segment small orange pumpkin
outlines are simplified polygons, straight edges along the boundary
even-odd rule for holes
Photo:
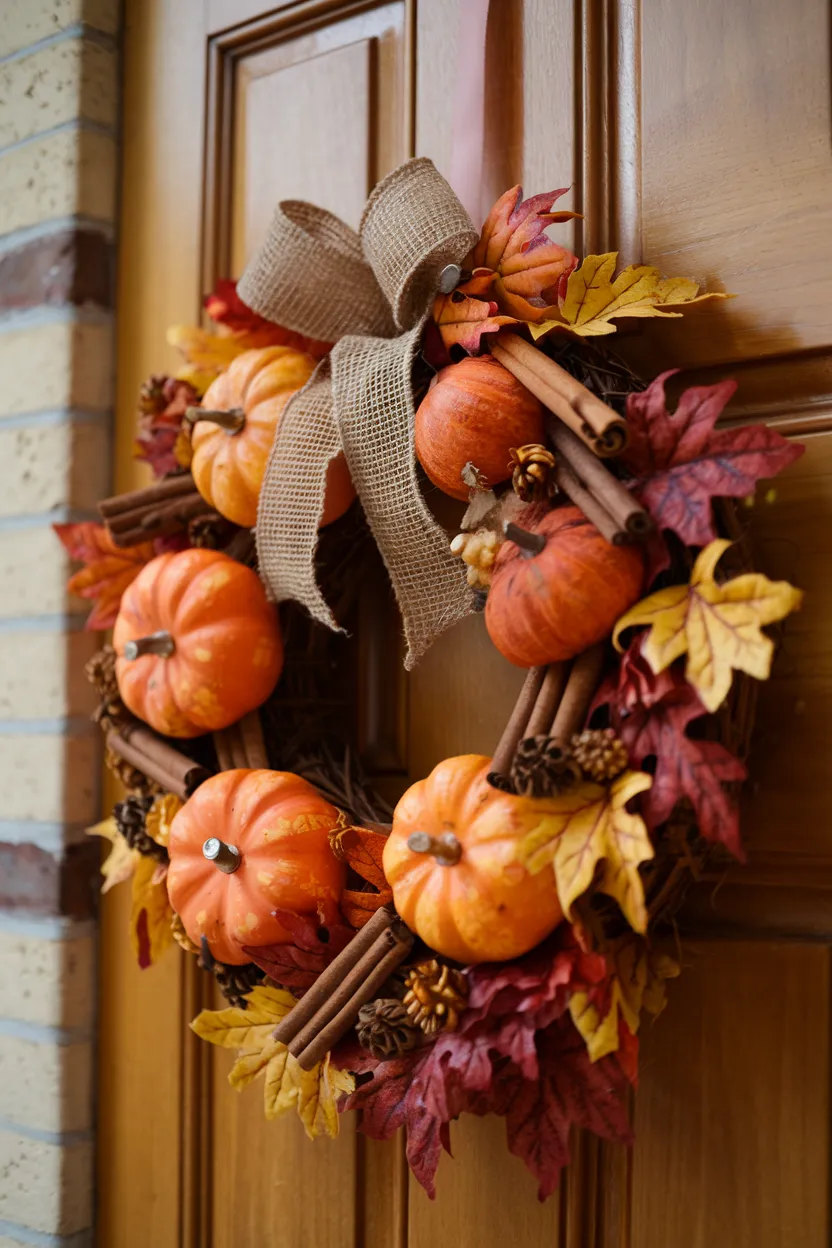
[[[575,506],[569,506],[547,511],[530,526],[528,545],[525,549],[508,539],[501,548],[495,564],[485,612],[486,627],[493,643],[505,658],[519,667],[530,667],[570,659],[607,636],[621,615],[639,599],[644,579],[644,561],[637,546],[612,546]]]
[[[492,761],[480,755],[466,755],[443,760],[428,777],[410,787],[395,808],[392,830],[383,850],[383,865],[397,911],[408,926],[435,951],[463,963],[509,960],[526,952],[539,943],[564,918],[551,872],[531,875],[516,858],[517,844],[546,814],[546,800],[510,795],[489,785],[486,778]]]
[[[542,405],[506,368],[490,355],[464,359],[441,370],[416,412],[414,438],[416,454],[430,481],[449,496],[466,501],[471,487],[461,479],[466,465],[473,465],[481,485],[490,488],[511,476],[511,448],[542,441],[544,435]]]
[[[171,905],[182,921],[188,935],[197,945],[204,935],[215,958],[232,966],[250,962],[242,947],[286,943],[293,939],[273,914],[277,908],[312,915],[321,901],[337,901],[344,884],[345,868],[333,855],[327,836],[338,825],[340,814],[304,779],[287,772],[239,769],[222,772],[204,782],[176,814],[170,829],[167,886]]]
[[[116,676],[121,697],[128,709],[162,734],[187,739],[226,727],[262,703],[273,690],[283,666],[283,646],[276,610],[267,600],[262,583],[252,570],[221,552],[205,549],[190,549],[177,553],[160,555],[145,566],[124,593],[112,638],[117,655]]]
[[[256,524],[258,500],[275,431],[288,400],[308,381],[317,363],[311,356],[288,347],[274,346],[243,352],[207,389],[199,409],[190,409],[193,424],[191,472],[200,495],[226,518],[245,528]],[[329,461],[322,527],[343,515],[356,495],[343,454]]]

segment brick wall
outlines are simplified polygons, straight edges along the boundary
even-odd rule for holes
[[[99,817],[99,747],[88,720],[92,700],[81,670],[97,639],[83,631],[84,605],[66,598],[67,559],[50,529],[51,522],[88,518],[109,481],[113,356],[113,238],[117,182],[118,0],[4,0],[0,6],[0,621],[0,1247],[92,1244],[93,1205],[93,1058],[97,847],[84,840],[83,828]]]

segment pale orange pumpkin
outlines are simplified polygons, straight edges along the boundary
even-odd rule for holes
[[[192,549],[159,556],[146,565],[124,593],[112,637],[117,656],[116,675],[121,698],[130,711],[164,735],[188,738],[226,727],[262,703],[273,690],[283,666],[283,646],[276,610],[268,601],[262,583],[252,570],[221,552],[205,549]]]
[[[204,782],[180,809],[172,822],[168,846],[170,861],[166,879],[170,901],[191,940],[198,944],[204,936],[215,959],[235,966],[252,960],[242,949],[289,942],[292,938],[274,915],[276,909],[314,915],[320,902],[336,902],[344,885],[345,869],[330,849],[329,833],[339,825],[339,812],[303,779],[289,772],[239,769],[222,772]]]
[[[491,355],[464,359],[441,370],[416,412],[414,438],[416,455],[432,483],[451,497],[467,501],[471,488],[462,478],[467,465],[471,465],[481,485],[490,488],[511,476],[511,448],[542,442],[544,434],[542,406],[539,401]]]
[[[230,521],[247,528],[256,524],[258,500],[275,431],[289,399],[308,381],[317,363],[311,356],[288,347],[274,346],[244,352],[231,362],[229,368],[212,382],[203,398],[201,408],[191,410],[193,459],[190,467],[197,488],[204,499]],[[343,515],[356,495],[342,452],[329,463],[322,527]]]
[[[532,876],[517,859],[517,845],[540,821],[547,809],[547,800],[521,797],[500,791],[487,783],[491,760],[480,755],[464,755],[442,761],[427,778],[408,788],[395,809],[392,830],[383,850],[383,871],[392,888],[395,907],[406,924],[436,952],[463,963],[507,960],[523,954],[539,943],[564,918],[551,871]]]

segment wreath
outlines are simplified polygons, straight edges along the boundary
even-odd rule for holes
[[[185,360],[176,376],[151,376],[140,392],[135,456],[151,466],[154,484],[100,503],[102,522],[55,526],[69,554],[83,564],[68,587],[95,602],[87,627],[114,632],[86,669],[97,691],[108,762],[127,790],[110,817],[89,831],[110,841],[102,889],[132,881],[130,935],[140,966],[151,966],[175,941],[216,978],[228,1008],[202,1011],[191,1026],[206,1041],[240,1051],[229,1080],[238,1090],[261,1077],[266,1117],[297,1111],[310,1137],[337,1135],[340,1113],[359,1110],[362,1130],[380,1140],[405,1127],[409,1165],[429,1194],[451,1122],[463,1113],[505,1117],[508,1149],[526,1162],[546,1198],[567,1161],[571,1126],[629,1142],[628,1088],[636,1082],[640,1019],[659,1014],[677,965],[657,939],[701,871],[742,857],[737,808],[753,711],[752,681],[768,677],[775,642],[761,631],[800,606],[801,591],[754,571],[740,508],[758,484],[791,464],[803,449],[763,426],[716,425],[735,383],[689,388],[670,404],[667,371],[646,387],[606,345],[622,320],[678,316],[693,303],[726,298],[642,264],[617,269],[616,253],[579,259],[546,233],[573,214],[552,210],[561,191],[525,199],[519,186],[500,197],[479,234],[429,160],[406,163],[373,191],[357,235],[332,215],[298,202],[280,204],[271,233],[239,283],[221,281],[204,303],[211,328],[175,327],[167,336]],[[410,665],[446,625],[477,609],[498,652],[528,674],[493,756],[444,758],[390,810],[365,780],[350,740],[352,625],[365,577],[382,559],[401,609]],[[456,533],[446,533],[427,506],[438,490],[466,506]]]

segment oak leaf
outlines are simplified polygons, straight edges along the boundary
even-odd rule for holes
[[[274,1028],[296,1003],[292,994],[282,989],[259,985],[246,995],[247,1008],[231,1007],[219,1011],[203,1010],[190,1026],[201,1038],[221,1047],[242,1050],[229,1075],[229,1083],[239,1092],[260,1075],[264,1074],[264,1108],[266,1118],[271,1120],[290,1110],[296,1110],[310,1139],[323,1135],[334,1137],[338,1134],[337,1097],[354,1090],[354,1081],[349,1073],[332,1068],[329,1055],[309,1071],[302,1070],[286,1045],[273,1039]]]
[[[343,923],[336,906],[333,911],[322,902],[317,915],[300,915],[280,908],[272,913],[291,936],[290,942],[258,947],[244,947],[244,953],[276,983],[301,994],[310,988],[322,971],[346,946],[354,936],[354,930]]]
[[[133,874],[130,926],[131,945],[141,970],[155,964],[174,940],[171,923],[173,914],[168,897],[166,882],[167,867],[150,856],[139,855]]]
[[[482,334],[498,332],[505,325],[518,323],[516,317],[499,314],[498,304],[488,295],[495,276],[488,270],[475,271],[471,279],[448,294],[439,295],[434,302],[432,317],[438,328],[445,349],[449,351],[454,346],[460,347],[470,354],[476,354],[483,349]]]
[[[71,576],[67,583],[67,591],[83,598],[93,600],[95,604],[86,622],[85,628],[94,631],[107,629],[115,623],[124,591],[157,552],[152,542],[145,542],[123,549],[115,546],[105,526],[90,520],[78,523],[54,524],[53,529],[72,559],[82,562],[85,566]]]
[[[672,959],[649,948],[646,941],[626,934],[614,942],[607,953],[611,971],[601,991],[577,989],[570,997],[569,1010],[573,1022],[585,1041],[590,1060],[594,1062],[619,1049],[622,1037],[622,1022],[631,1036],[638,1033],[642,1008],[655,1017],[662,1011],[666,1002],[666,979],[678,976],[680,968]]]
[[[634,494],[655,520],[658,529],[671,529],[688,545],[703,546],[715,538],[711,501],[716,496],[741,498],[752,494],[759,478],[774,476],[802,456],[804,447],[786,440],[778,432],[763,425],[749,425],[715,431],[714,427],[737,384],[729,380],[713,386],[692,387],[684,391],[673,414],[666,409],[665,384],[672,371],[660,375],[644,392],[628,396],[627,417],[630,439],[622,463],[638,479],[633,487]]]
[[[639,932],[646,931],[647,915],[639,865],[653,857],[653,850],[643,818],[625,809],[630,799],[650,788],[651,776],[641,772],[628,771],[608,785],[585,782],[563,793],[549,804],[548,812],[520,844],[517,855],[532,874],[537,874],[551,864],[554,870],[559,899],[565,915],[571,917],[573,903],[592,885],[598,863],[602,864],[596,887],[614,898],[633,929]]]
[[[110,817],[86,829],[86,834],[100,837],[108,841],[112,847],[110,852],[100,868],[104,881],[100,888],[103,895],[116,885],[128,879],[132,876],[140,855],[138,851],[130,847],[119,829],[114,816]]]
[[[695,688],[706,710],[715,712],[729,692],[733,670],[740,670],[760,680],[769,677],[774,643],[761,632],[761,627],[780,620],[801,606],[803,593],[786,582],[773,582],[760,573],[747,573],[719,585],[714,579],[715,567],[732,542],[720,538],[703,549],[696,560],[689,585],[672,586],[654,593],[627,612],[617,623],[612,639],[619,650],[621,633],[632,626],[647,625],[650,631],[643,645],[643,654],[655,673],[661,672],[682,655],[687,654],[686,679]]]
[[[613,277],[619,253],[612,252],[601,255],[589,255],[569,276],[554,315],[530,327],[534,339],[553,331],[564,330],[582,337],[605,335],[616,332],[617,326],[611,322],[617,317],[680,317],[682,313],[671,309],[712,299],[726,299],[732,296],[717,292],[698,294],[698,284],[687,278],[663,278],[658,269],[647,265],[630,265]]]
[[[388,833],[358,826],[339,826],[330,839],[335,855],[343,860],[376,891],[367,892],[354,889],[345,889],[341,895],[340,902],[345,918],[355,928],[361,928],[382,905],[390,904],[392,897],[392,891],[385,877],[383,867],[383,852]]]
[[[569,188],[540,194],[523,201],[522,187],[518,185],[505,192],[496,202],[484,223],[480,239],[469,258],[469,266],[474,269],[485,268],[494,272],[493,295],[501,311],[524,321],[538,320],[546,315],[547,306],[556,302],[559,288],[578,263],[576,256],[550,239],[544,231],[549,226],[581,215],[571,211],[551,211],[553,205]]]

